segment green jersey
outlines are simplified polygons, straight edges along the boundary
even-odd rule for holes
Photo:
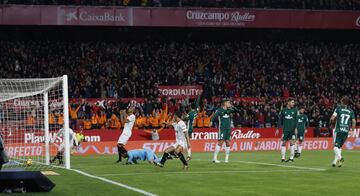
[[[308,126],[309,124],[308,116],[305,114],[299,114],[297,118],[298,119],[297,124],[297,129],[299,133],[303,133]]]
[[[335,133],[340,132],[349,132],[350,126],[353,120],[354,118],[355,120],[355,115],[353,111],[349,108],[345,106],[338,106],[335,110],[333,114],[333,116],[336,116],[336,120]]]
[[[279,118],[278,125],[279,128],[283,128],[283,132],[294,132],[297,125],[297,119],[298,113],[297,109],[293,108],[290,109],[286,107],[287,108],[282,109],[279,114]]]
[[[198,114],[196,110],[191,110],[187,115],[187,123],[188,131],[191,132],[192,132],[193,128],[194,122]]]
[[[219,126],[220,130],[230,130],[231,128],[231,121],[230,114],[236,110],[232,109],[224,109],[221,107],[217,109],[217,110],[211,119],[211,121],[213,121],[217,118],[219,118]]]

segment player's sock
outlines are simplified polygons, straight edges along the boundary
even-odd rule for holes
[[[281,154],[283,161],[285,159],[286,151],[286,146],[281,146]]]
[[[118,146],[117,149],[118,147],[118,162],[121,162],[122,160],[121,151],[122,153],[122,146]]]
[[[296,142],[294,145],[294,150],[297,154],[298,150],[298,144]]]
[[[216,145],[215,149],[214,156],[213,160],[217,160],[218,154],[220,150],[221,147],[218,145]]]
[[[162,157],[161,161],[160,162],[163,166],[168,158],[169,154],[170,153],[167,153],[165,152]]]
[[[336,164],[338,160],[340,160],[339,156],[340,157],[339,155],[340,151],[341,150],[337,147],[335,147],[333,148],[335,156],[334,159],[333,164]]]
[[[299,144],[298,149],[298,153],[300,153],[301,155],[302,151],[302,146],[303,148],[302,144]]]
[[[290,159],[294,159],[295,150],[295,146],[290,144]]]
[[[337,160],[340,160],[342,158],[341,155],[341,149],[337,148],[339,147],[334,147],[334,150]]]
[[[59,164],[63,164],[63,157],[62,153],[58,153]]]
[[[226,155],[225,158],[225,162],[228,162],[230,151],[230,147],[226,147],[225,150]]]
[[[191,157],[191,148],[188,148],[188,149],[187,153],[188,152],[187,156],[190,157]]]
[[[179,158],[183,164],[185,166],[189,165],[188,164],[184,156],[180,151],[178,154],[177,152],[177,154]]]
[[[339,148],[339,152],[340,158],[339,160],[343,159],[342,158],[342,150],[343,149]]]

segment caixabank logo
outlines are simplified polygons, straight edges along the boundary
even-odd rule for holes
[[[120,12],[116,15],[110,12],[96,13],[90,13],[86,11],[76,12],[78,11],[74,11],[72,12],[66,13],[66,21],[68,22],[75,21],[94,22],[125,22],[125,16]]]

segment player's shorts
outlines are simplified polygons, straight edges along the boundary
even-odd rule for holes
[[[287,141],[294,140],[296,139],[295,134],[294,132],[283,132],[281,140],[283,141]]]
[[[65,143],[64,142],[62,143],[58,146],[58,152],[64,152],[65,150]],[[71,150],[74,146],[74,143],[70,143],[70,148]]]
[[[121,135],[118,140],[118,144],[121,144],[126,145],[131,136],[132,135],[122,134]]]
[[[176,143],[172,145],[175,149],[176,148],[179,146],[180,146],[184,149],[187,149],[187,145],[185,141],[176,141]]]
[[[230,140],[231,136],[231,130],[229,129],[219,129],[219,136],[218,140]]]
[[[300,141],[302,141],[300,142],[304,141],[305,137],[305,132],[301,132],[303,131],[297,133],[297,137],[296,138]]]
[[[334,141],[334,147],[336,147],[341,148],[345,142],[348,137],[348,132],[338,131],[340,132],[334,133],[333,139]]]

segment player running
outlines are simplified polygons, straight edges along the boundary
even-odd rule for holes
[[[212,122],[217,118],[219,119],[219,134],[218,143],[215,148],[213,160],[214,163],[220,163],[220,162],[217,158],[220,150],[224,142],[225,142],[226,145],[225,150],[226,157],[225,155],[225,163],[229,162],[230,147],[231,127],[231,121],[230,114],[237,110],[231,104],[229,100],[223,100],[222,105],[215,113],[212,117],[210,123],[210,127],[212,126]]]
[[[122,161],[122,153],[127,151],[124,146],[126,145],[132,134],[132,129],[134,125],[136,118],[134,114],[134,107],[130,107],[127,111],[127,115],[125,115],[125,112],[120,114],[121,120],[122,122],[126,122],[125,123],[123,131],[118,140],[117,146],[118,150],[118,160],[115,162],[118,163]]]
[[[50,159],[50,162],[51,164],[58,160],[60,165],[64,164],[63,163],[63,154],[65,150],[65,129],[63,128],[61,128],[57,133],[53,140],[52,139],[52,143],[54,143],[57,137],[61,137],[63,138],[63,142],[58,146],[58,150],[56,156],[55,155],[51,161]],[[69,140],[70,150],[79,146],[79,142],[77,139],[76,134],[70,127],[69,129]]]
[[[127,152],[123,152],[122,155],[123,158],[127,158],[127,160],[126,164],[135,164],[139,163],[136,161],[146,161],[146,160],[151,164],[155,164],[155,162],[159,162],[160,161],[156,155],[152,150],[143,148],[145,149],[141,149],[131,150]]]
[[[298,120],[297,121],[298,116],[298,112],[296,108],[294,108],[295,104],[295,100],[293,99],[289,99],[287,103],[287,106],[280,111],[279,116],[278,127],[276,130],[276,134],[277,136],[279,132],[278,128],[282,128],[283,132],[281,139],[282,140],[281,153],[282,159],[281,157],[281,162],[285,162],[286,153],[286,145],[287,141],[290,141],[290,157],[286,162],[293,162],[295,150],[295,143],[296,139],[295,137],[297,134],[297,130],[296,128]]]
[[[188,132],[185,122],[181,119],[181,113],[178,111],[174,114],[172,126],[174,127],[176,139],[176,143],[166,149],[165,150],[161,160],[160,163],[156,162],[154,164],[160,167],[163,167],[166,161],[170,156],[171,153],[175,153],[181,161],[183,164],[184,169],[187,170],[188,168],[188,164],[183,154],[182,154],[186,149],[191,147],[190,144]]]
[[[333,133],[333,137],[334,147],[335,158],[332,164],[333,167],[337,167],[335,166],[341,167],[344,161],[344,160],[341,154],[342,153],[342,149],[341,149],[347,138],[350,132],[351,135],[352,131],[350,127],[352,121],[352,129],[355,129],[356,123],[354,112],[348,107],[349,103],[349,98],[345,95],[341,100],[341,105],[337,107],[336,108],[332,116],[331,115],[330,123],[336,123],[335,126]]]
[[[301,107],[299,111],[297,125],[297,138],[296,136],[297,141],[295,144],[295,158],[301,157],[300,156],[302,152],[302,144],[304,140],[305,136],[306,132],[307,134],[307,129],[309,125],[309,122],[308,117],[305,113],[305,108],[303,107]]]

